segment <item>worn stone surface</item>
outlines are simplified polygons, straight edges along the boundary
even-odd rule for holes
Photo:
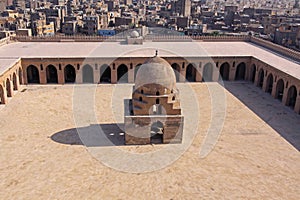
[[[300,158],[299,151],[281,136],[287,134],[293,135],[289,139],[299,143],[300,118],[296,113],[251,84],[228,83],[229,92],[225,92],[227,105],[225,122],[219,139],[213,150],[207,157],[200,159],[199,154],[200,149],[211,121],[211,98],[205,83],[191,84],[199,103],[199,112],[201,116],[197,135],[188,150],[174,163],[156,172],[136,174],[120,172],[106,166],[97,160],[78,142],[74,121],[72,107],[72,101],[73,89],[72,85],[40,85],[22,86],[26,91],[15,94],[14,98],[9,98],[6,106],[0,105],[0,199],[154,199],[281,199],[298,200],[300,196],[299,188],[300,180]],[[119,133],[111,124],[116,123],[111,106],[111,97],[116,85],[98,85],[96,93],[97,104],[95,108],[99,124],[104,124],[108,133]],[[116,147],[123,150],[137,153],[161,150],[163,145],[153,145],[123,146]],[[56,142],[50,138],[58,133]],[[237,98],[230,93],[239,94]]]

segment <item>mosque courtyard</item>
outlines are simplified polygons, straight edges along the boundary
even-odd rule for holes
[[[123,104],[112,102],[116,99],[122,100],[131,96],[132,84],[119,84],[81,85],[79,90],[86,87],[94,96],[95,105],[93,110],[96,121],[85,118],[84,112],[74,113],[75,107],[74,98],[77,91],[74,85],[22,85],[20,92],[16,93],[14,98],[10,98],[8,105],[0,105],[0,164],[0,199],[151,199],[294,199],[300,199],[299,187],[300,183],[300,116],[291,109],[250,83],[246,82],[226,82],[225,98],[224,123],[220,134],[212,151],[206,156],[201,158],[199,153],[210,126],[214,121],[212,114],[213,107],[209,87],[223,89],[218,83],[191,83],[187,91],[186,83],[177,83],[182,101],[182,109],[185,120],[189,120],[190,108],[195,113],[199,113],[199,119],[185,122],[185,134],[189,131],[196,131],[190,146],[172,163],[154,171],[133,173],[118,170],[102,162],[92,153],[102,149],[111,148],[104,145],[94,145],[87,147],[82,143],[76,131],[76,127],[88,126],[92,124],[101,124],[106,126],[108,137],[116,136],[110,140],[117,148],[125,152],[133,152],[137,154],[162,150],[165,145],[123,145],[122,125],[119,129],[116,123],[122,123],[123,109]],[[194,96],[197,100],[198,106],[189,102],[189,91],[193,91]],[[75,121],[76,115],[80,115],[84,122]],[[189,130],[191,124],[196,123],[197,129]],[[157,159],[155,165],[161,161]],[[143,163],[136,163],[137,167]],[[85,102],[89,103],[88,96]],[[124,161],[120,160],[120,166]]]

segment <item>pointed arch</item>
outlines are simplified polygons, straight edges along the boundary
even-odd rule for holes
[[[257,69],[255,64],[254,63],[251,67],[250,77],[250,81],[254,83],[255,81],[256,73],[256,69]]]
[[[139,69],[142,64],[140,63],[136,65],[134,71],[134,81],[136,78],[136,76]]]
[[[58,83],[58,76],[56,67],[52,65],[48,65],[46,69],[47,84],[48,83]]]
[[[65,83],[75,83],[76,79],[76,71],[74,66],[70,64],[69,64],[65,66],[64,71],[64,77]]]
[[[33,65],[29,65],[26,70],[27,74],[27,83],[40,83],[39,72],[39,71],[37,67]]]
[[[100,83],[111,83],[111,69],[109,65],[105,64],[103,64],[100,68]]]
[[[277,81],[276,88],[275,98],[280,100],[281,101],[282,101],[284,90],[284,81],[281,79]]]
[[[195,82],[196,80],[196,75],[197,71],[195,65],[190,63],[186,68],[186,80],[190,82]]]
[[[292,108],[293,109],[295,108],[297,97],[297,90],[295,86],[293,84],[288,90],[287,98],[285,104],[286,105]]]
[[[0,83],[0,104],[5,104],[5,96],[3,87]]]
[[[13,90],[18,90],[18,82],[16,73],[13,73]]]
[[[213,65],[212,63],[208,63],[204,65],[202,79],[203,82],[210,82],[212,81],[213,71]]]
[[[263,87],[264,77],[264,70],[262,69],[260,69],[258,75],[258,81],[257,86],[261,88]]]
[[[124,64],[122,64],[118,66],[117,71],[117,81],[123,83],[128,83],[128,67]]]
[[[151,124],[151,127],[150,132],[151,130],[150,136],[151,134],[150,139],[150,143],[155,144],[162,144],[163,142],[164,126],[164,124],[163,123],[159,121],[156,121]]]
[[[12,97],[11,84],[10,80],[9,79],[8,77],[6,80],[6,85],[7,97]]]
[[[174,63],[170,66],[172,67],[175,74],[176,80],[178,83],[180,81],[180,77],[179,79],[180,75],[180,65],[176,63]]]
[[[226,81],[229,80],[229,76],[230,66],[228,62],[223,63],[220,67],[220,77],[221,79]]]
[[[274,79],[272,74],[270,73],[267,78],[266,87],[266,92],[271,94],[272,92],[273,87],[273,83]]]
[[[243,62],[241,62],[237,67],[236,69],[235,80],[245,80],[246,66],[247,65]]]
[[[93,68],[88,64],[87,64],[83,66],[82,71],[82,77],[83,83],[94,83],[94,75]]]

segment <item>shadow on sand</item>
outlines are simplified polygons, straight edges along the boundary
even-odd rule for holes
[[[225,88],[258,116],[263,120],[299,151],[300,151],[300,116],[296,113],[290,108],[282,104],[279,100],[275,99],[269,94],[264,92],[259,88],[255,86],[250,82],[224,82]]]
[[[124,132],[122,128],[125,124],[93,124],[86,127],[74,128],[61,131],[54,134],[51,137],[52,140],[59,143],[73,145],[84,145],[88,147],[107,146],[120,146],[125,145],[125,137]]]

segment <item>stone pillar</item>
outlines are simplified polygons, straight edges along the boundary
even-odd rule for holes
[[[219,78],[220,75],[219,70],[215,65],[213,68],[212,81],[214,82],[218,82]]]
[[[250,81],[251,75],[251,66],[252,68],[251,62],[249,59],[246,63],[245,61],[245,80]]]
[[[21,77],[19,77],[19,71],[18,69],[18,74],[17,75],[19,80],[19,84],[24,84],[24,74],[22,69],[21,71]],[[22,68],[22,66],[19,67]]]
[[[294,111],[298,114],[300,114],[300,95],[297,94],[296,103],[294,109]]]
[[[8,100],[7,96],[7,92],[5,88],[3,87],[2,86],[3,92],[1,94],[1,104],[7,104]]]
[[[259,80],[258,82],[259,76],[259,71],[257,66],[255,74],[254,83],[255,86],[259,86]]]
[[[115,64],[114,63],[111,69],[111,82],[112,84],[116,84],[117,82],[117,68]]]
[[[16,75],[16,88],[14,88],[18,91],[20,87],[19,77],[20,76]],[[15,87],[14,85],[13,87]]]
[[[96,84],[100,83],[100,67],[99,64],[97,69],[96,71],[96,67],[93,74],[94,75],[93,79],[94,77],[94,83]]]
[[[81,68],[78,70],[76,70],[76,81],[75,82],[80,84],[83,83],[82,75],[82,71]]]
[[[187,67],[185,63],[183,62],[181,67],[180,67],[179,82],[185,82],[186,80],[185,81],[186,77],[185,79],[186,71],[186,67]]]
[[[287,105],[288,101],[287,103],[288,97],[288,88],[285,88],[284,86],[283,96],[282,100],[282,104]]]
[[[277,82],[273,81],[272,91],[271,96],[274,98],[276,98],[276,88]]]
[[[21,84],[28,84],[27,75],[27,68],[26,70],[22,70],[23,79],[23,83]]]
[[[127,73],[128,73],[128,83],[134,83],[134,69],[131,63],[129,66],[128,64],[129,68],[129,69]]]
[[[198,67],[196,69],[196,79],[195,77],[197,83],[198,82],[202,82],[202,75],[203,71],[202,73],[203,68],[202,67],[202,63],[200,62]]]
[[[230,65],[229,68],[229,81],[234,81],[235,79],[236,66],[235,65],[234,67],[232,62],[228,64]]]
[[[58,84],[64,84],[65,83],[64,76],[64,72],[63,68],[60,68],[59,70],[59,67],[57,71],[58,75]]]
[[[264,92],[267,92],[268,89],[267,84],[267,75],[265,76],[264,77],[262,89]]]
[[[42,70],[39,70],[40,74],[39,73],[40,77],[40,83],[43,84],[47,84],[47,78],[46,73],[46,69]]]

